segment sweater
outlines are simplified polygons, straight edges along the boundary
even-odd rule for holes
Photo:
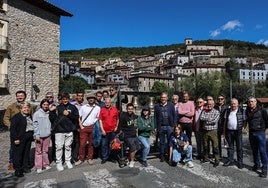
[[[40,109],[34,113],[33,118],[34,134],[34,138],[42,138],[50,136],[51,132],[51,123],[49,119],[49,111],[45,112],[44,113],[43,109]]]
[[[143,136],[144,137],[149,138],[151,133],[154,129],[154,118],[149,116],[148,118],[142,117],[144,116],[139,116],[137,120],[138,134],[139,136]]]

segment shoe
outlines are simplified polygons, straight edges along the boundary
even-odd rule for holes
[[[73,167],[73,166],[70,161],[67,161],[66,164],[68,169],[72,169]]]
[[[144,167],[148,167],[148,165],[147,161],[142,161],[140,162]]]
[[[266,178],[267,176],[267,172],[261,172],[259,175],[259,177]]]
[[[232,166],[233,164],[233,162],[228,160],[228,161],[223,164],[223,166],[227,167],[228,166]]]
[[[60,163],[56,165],[57,170],[59,171],[63,171],[64,169],[61,163]]]
[[[192,161],[187,162],[186,164],[189,168],[193,168],[194,167],[194,163],[193,165]]]
[[[46,165],[45,170],[47,170],[51,169],[51,166],[47,166]]]
[[[83,161],[79,160],[73,164],[75,164],[75,166],[77,166],[83,163]]]
[[[256,171],[260,170],[260,166],[259,165],[255,165],[252,167],[252,171],[258,172]]]
[[[107,162],[107,160],[103,159],[102,158],[101,164],[103,164]]]
[[[162,155],[161,154],[160,161],[160,162],[164,162],[165,160],[164,156]]]
[[[130,168],[133,168],[135,163],[134,161],[130,161],[128,165]]]
[[[203,158],[201,161],[201,163],[206,163],[211,161],[207,158]]]
[[[43,172],[42,169],[38,169],[35,171],[39,174]]]
[[[25,173],[30,173],[32,171],[28,168],[24,168],[23,171]]]
[[[89,163],[87,164],[92,165],[93,164],[93,160],[91,159],[90,159],[86,161]]]
[[[10,163],[8,166],[8,171],[14,171],[14,168],[13,163]]]
[[[238,163],[237,166],[239,169],[243,169],[244,165],[240,163]]]
[[[15,171],[15,176],[18,177],[23,177],[24,176],[23,172],[19,171]]]
[[[215,161],[213,167],[218,167],[219,165],[219,161]]]

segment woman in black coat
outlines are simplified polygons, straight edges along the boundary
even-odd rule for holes
[[[25,175],[22,173],[27,173],[31,172],[29,168],[28,163],[30,155],[31,143],[33,140],[33,124],[32,117],[30,113],[31,106],[29,102],[24,102],[20,104],[20,112],[12,117],[11,122],[11,127],[10,132],[11,140],[14,144],[14,162],[15,176],[19,177],[23,177]]]

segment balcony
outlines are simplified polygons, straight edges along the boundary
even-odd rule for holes
[[[0,88],[8,88],[9,87],[9,83],[8,74],[0,74]]]
[[[8,37],[1,35],[0,36],[0,51],[7,51],[5,52],[9,51],[10,47],[10,43],[9,42]]]

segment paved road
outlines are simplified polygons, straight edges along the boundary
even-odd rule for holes
[[[245,168],[241,169],[241,170],[234,166],[230,167],[223,167],[221,162],[219,167],[215,168],[209,163],[201,164],[198,160],[194,160],[194,168],[189,168],[180,164],[176,167],[171,167],[166,163],[160,163],[158,158],[151,156],[149,160],[149,166],[145,168],[141,166],[138,162],[135,164],[135,168],[119,168],[118,164],[108,162],[104,164],[100,164],[100,159],[94,160],[94,165],[89,165],[85,163],[73,169],[66,169],[58,173],[54,164],[51,169],[41,174],[37,174],[34,170],[29,174],[22,178],[17,178],[5,172],[8,153],[8,141],[6,140],[8,137],[8,133],[0,133],[0,138],[1,144],[0,148],[1,152],[1,159],[0,187],[3,188],[11,187],[26,188],[33,188],[37,187],[42,188],[53,188],[60,187],[69,188],[73,187],[78,188],[85,188],[92,187],[96,188],[109,187],[155,188],[166,187],[229,187],[239,187],[243,188],[248,187],[268,187],[268,178],[259,178],[257,173],[250,170],[252,163],[251,152],[248,145],[247,136],[244,136],[245,146],[244,158]],[[224,156],[226,156],[226,149],[223,150]]]

